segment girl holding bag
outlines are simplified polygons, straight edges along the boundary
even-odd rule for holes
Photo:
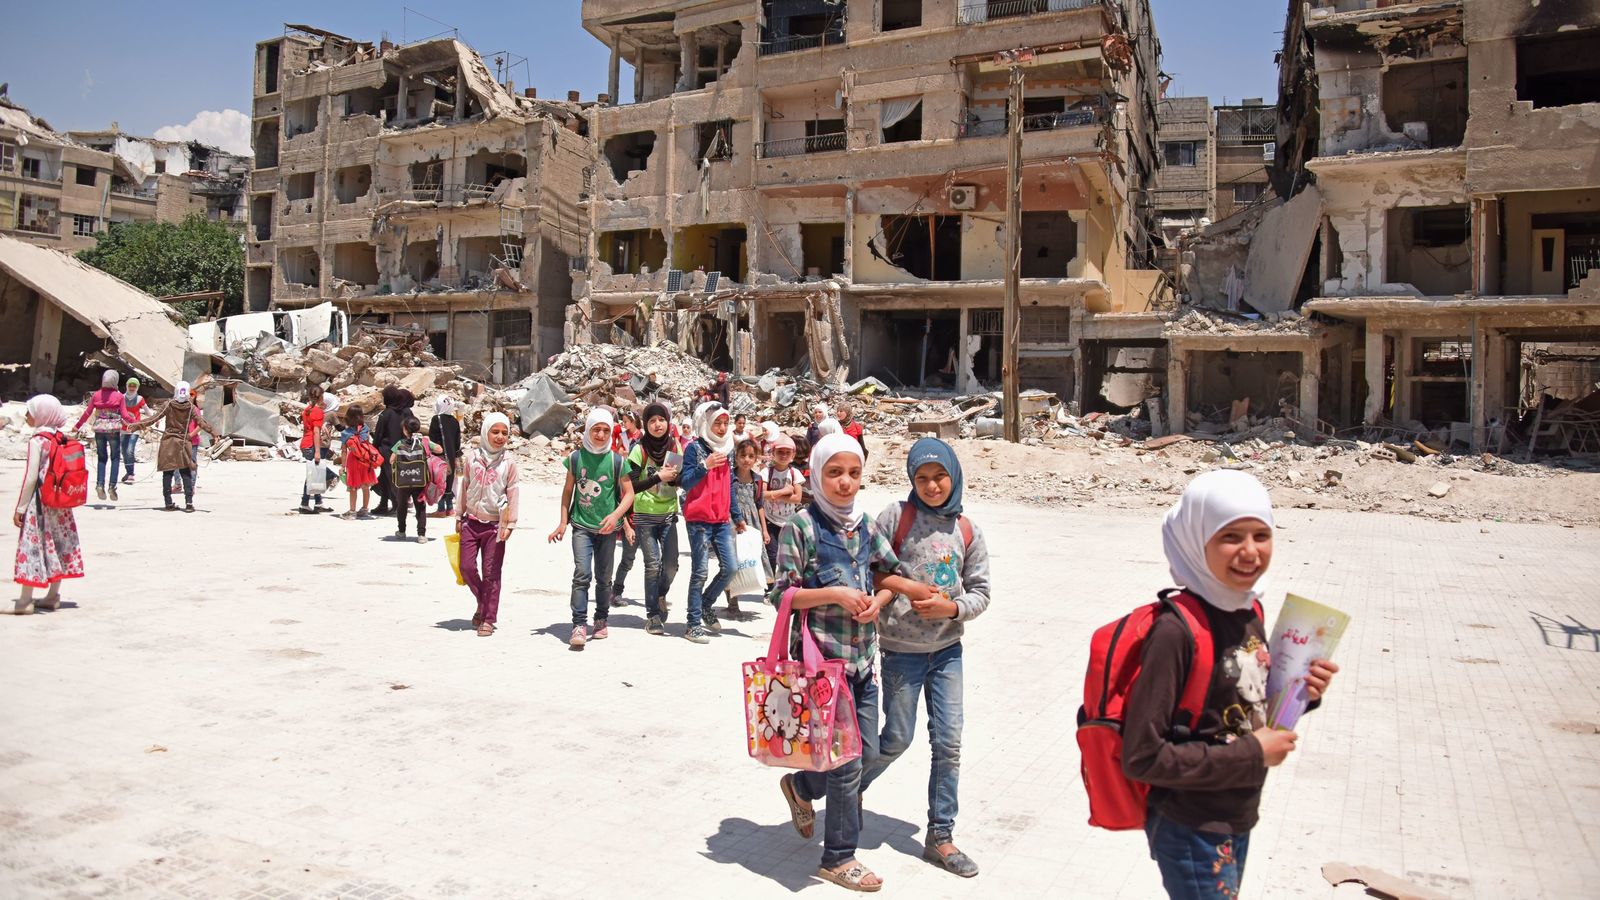
[[[518,470],[514,456],[507,451],[510,432],[509,418],[501,413],[489,413],[483,418],[479,444],[466,455],[461,473],[460,507],[456,515],[456,527],[461,536],[460,573],[478,601],[472,621],[478,636],[491,636],[496,629],[505,545],[515,526],[519,508]]]
[[[861,742],[861,755],[827,772],[804,771],[783,776],[779,783],[796,830],[803,838],[812,838],[815,819],[813,801],[825,798],[827,812],[823,853],[817,876],[853,891],[880,891],[883,881],[855,858],[861,827],[860,787],[863,767],[874,763],[878,744],[878,689],[872,669],[877,650],[876,618],[892,597],[900,565],[886,537],[872,529],[869,520],[853,508],[860,485],[864,452],[853,438],[840,434],[823,437],[812,452],[812,504],[792,517],[779,536],[776,580],[769,600],[780,607],[786,593],[793,610],[805,611],[801,621],[825,658],[845,661],[845,681],[839,687],[852,693]],[[873,570],[889,576],[882,589],[872,592]]]

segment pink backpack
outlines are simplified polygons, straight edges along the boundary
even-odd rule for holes
[[[427,457],[428,482],[424,490],[424,499],[428,505],[438,505],[446,489],[449,479],[449,464],[441,455],[429,453]]]

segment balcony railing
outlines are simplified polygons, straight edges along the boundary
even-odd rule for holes
[[[1259,145],[1273,142],[1276,138],[1274,133],[1230,133],[1218,132],[1217,139],[1219,144],[1225,146],[1242,146]]]
[[[762,42],[760,46],[760,55],[764,56],[815,48],[823,46],[843,44],[845,39],[843,26],[828,29],[823,34],[809,35],[793,35]]]
[[[59,220],[55,215],[40,217],[33,217],[27,220],[18,221],[15,230],[33,233],[54,235],[58,233],[59,227]]]
[[[413,185],[403,191],[404,198],[416,201],[433,202],[448,205],[458,205],[474,200],[486,200],[494,193],[496,187],[483,184],[433,184],[423,183]]]
[[[842,132],[797,138],[767,141],[758,145],[760,158],[776,158],[846,150],[846,135]]]
[[[1027,115],[1022,117],[1023,132],[1045,131],[1093,125],[1102,117],[1099,111],[1090,109]],[[980,119],[970,113],[963,117],[964,123],[959,133],[959,137],[986,137],[1006,134],[1008,126],[1006,119]]]
[[[1051,12],[1061,12],[1101,5],[1102,0],[975,0],[969,0],[959,6],[958,21],[962,24],[979,24],[993,20]]]
[[[109,190],[114,195],[143,199],[155,199],[157,195],[156,189],[152,187],[148,189],[142,186],[128,185],[114,185]]]

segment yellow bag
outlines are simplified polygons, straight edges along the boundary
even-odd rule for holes
[[[463,586],[467,584],[461,574],[460,557],[460,533],[450,533],[444,537],[444,548],[458,585]]]

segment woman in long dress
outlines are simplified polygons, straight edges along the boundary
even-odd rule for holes
[[[41,394],[30,399],[26,405],[26,422],[36,430],[28,442],[26,471],[13,515],[13,523],[20,531],[13,578],[21,587],[21,593],[10,612],[19,615],[32,614],[36,607],[52,610],[58,608],[60,583],[64,579],[81,577],[84,573],[78,534],[72,509],[45,506],[38,491],[48,468],[52,444],[62,439],[61,430],[68,424],[66,411],[54,396]],[[35,601],[33,592],[40,588],[48,589],[43,598]]]

